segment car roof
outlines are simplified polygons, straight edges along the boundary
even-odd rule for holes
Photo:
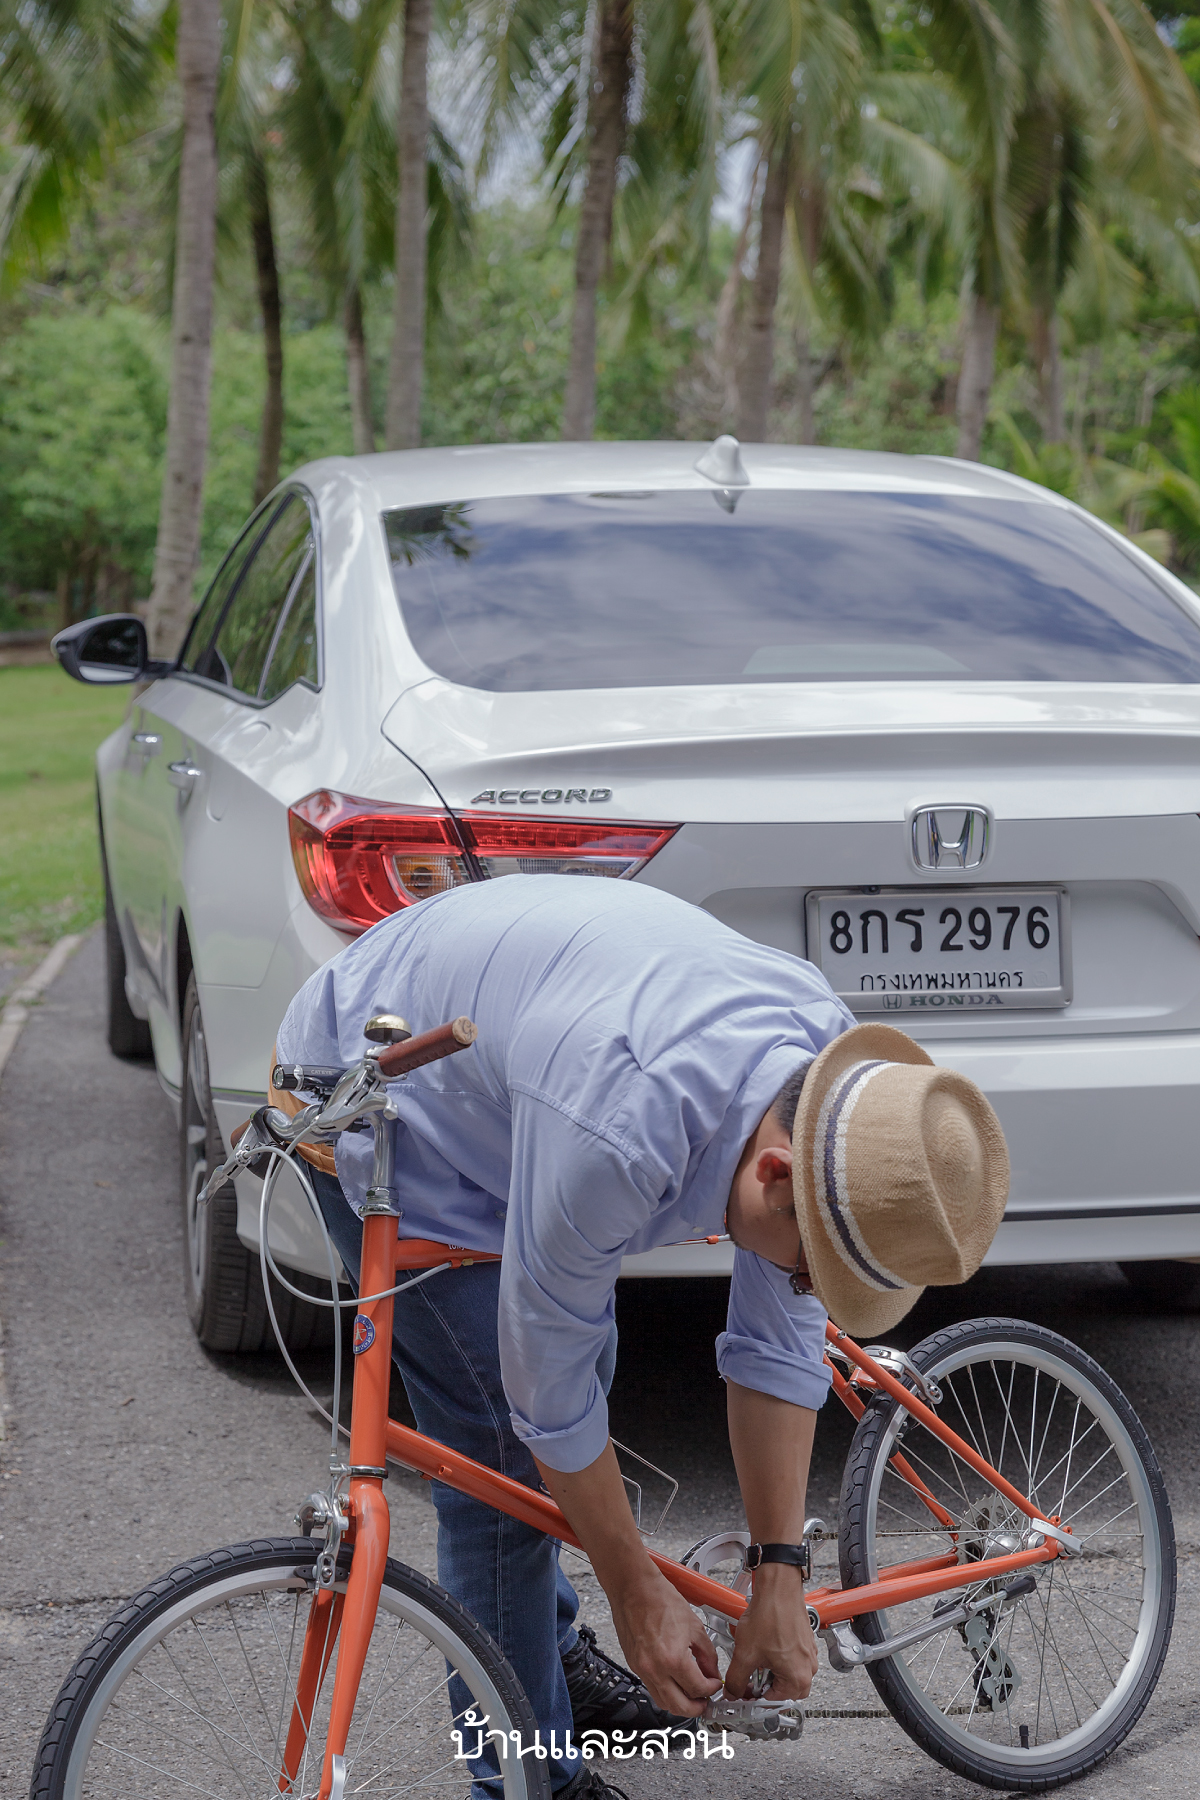
[[[694,442],[607,442],[472,445],[321,459],[305,465],[290,478],[332,498],[350,486],[372,510],[499,496],[639,488],[709,490],[718,487],[694,467],[708,445]],[[996,499],[1022,499],[1071,506],[1059,496],[1004,471],[950,458],[784,445],[742,445],[741,456],[751,487],[937,494]]]

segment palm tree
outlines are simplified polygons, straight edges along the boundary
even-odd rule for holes
[[[179,0],[175,63],[182,94],[183,123],[173,289],[171,367],[165,463],[148,627],[156,655],[172,654],[178,649],[191,617],[193,583],[198,557],[208,436],[218,171],[216,111],[222,40],[220,0]]]
[[[244,225],[249,231],[263,331],[265,387],[253,500],[255,507],[279,481],[284,416],[282,303],[271,197],[267,140],[276,93],[270,74],[281,48],[276,20],[262,0],[235,0],[230,21],[231,52],[224,60],[217,115],[218,147],[224,174],[223,188],[231,195],[232,205],[223,207],[219,225]]]
[[[428,101],[428,57],[432,20],[432,0],[404,0],[403,42],[397,139],[394,311],[387,400],[385,444],[389,449],[415,448],[420,444],[428,265],[428,168],[430,125]]]
[[[1063,432],[1057,310],[1065,284],[1109,219],[1119,219],[1146,255],[1178,279],[1187,260],[1173,219],[1200,164],[1200,109],[1180,65],[1137,0],[927,0],[919,39],[938,72],[922,84],[911,79],[903,94],[881,82],[882,104],[898,122],[914,102],[940,100],[941,129],[932,129],[929,160],[946,159],[940,178],[944,194],[966,194],[970,219],[961,245],[966,293],[958,390],[959,456],[977,460],[990,404],[997,334],[1002,308],[1029,330],[1041,384],[1046,432],[1056,438]]]
[[[391,71],[387,42],[395,14],[394,0],[370,0],[350,14],[329,0],[293,7],[285,1],[281,10],[290,31],[293,50],[292,80],[278,108],[279,126],[301,179],[316,264],[345,329],[353,446],[358,454],[375,448],[375,435],[362,290],[391,260],[395,156],[387,94]]]
[[[481,147],[479,172],[485,171],[505,128],[539,132],[552,194],[560,208],[579,190],[571,332],[561,431],[565,439],[590,439],[595,422],[598,298],[615,259],[621,264],[623,313],[626,321],[644,309],[645,286],[654,270],[668,262],[694,269],[704,251],[715,186],[729,0],[597,0],[593,7],[576,0],[486,0],[473,16],[479,41],[475,104]]]
[[[876,228],[880,207],[862,168],[862,95],[867,53],[875,44],[875,24],[866,6],[843,7],[828,0],[800,0],[785,9],[767,0],[743,0],[734,17],[736,97],[754,121],[763,169],[756,263],[744,319],[741,364],[737,374],[737,436],[757,442],[766,437],[773,371],[776,312],[786,262],[790,259],[802,380],[809,367],[808,338],[818,310],[818,286],[827,287],[844,325],[859,329],[882,312],[883,243]],[[802,429],[811,437],[811,394]]]
[[[92,181],[103,172],[109,152],[138,131],[155,97],[169,52],[161,14],[132,0],[24,0],[0,10],[0,93],[9,135],[10,164],[0,189],[0,270],[9,282],[40,263],[49,249],[65,237],[74,209]]]

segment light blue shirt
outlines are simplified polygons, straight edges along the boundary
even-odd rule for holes
[[[402,1236],[427,1237],[502,1253],[499,1337],[503,1380],[515,1431],[546,1465],[568,1472],[588,1466],[607,1444],[607,1404],[594,1370],[614,1317],[614,1290],[623,1255],[723,1231],[730,1186],[743,1148],[788,1077],[855,1021],[813,965],[743,937],[698,908],[652,888],[621,881],[547,875],[509,877],[455,889],[381,921],[311,977],[292,1002],[278,1036],[280,1061],[349,1065],[369,1048],[362,1027],[375,1011],[401,1013],[417,1034],[465,1013],[479,1028],[475,1047],[419,1070],[389,1088],[400,1112],[396,1156]],[[726,1330],[716,1341],[721,1376],[805,1407],[821,1406],[831,1378],[823,1361],[825,1312],[815,1297],[794,1295],[786,1272],[740,1249],[735,1256]],[[335,1149],[339,1177],[351,1204],[362,1202],[371,1172],[371,1136],[343,1134]]]

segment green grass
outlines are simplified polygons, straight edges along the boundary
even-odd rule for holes
[[[129,697],[126,688],[91,688],[72,681],[57,667],[0,668],[0,945],[31,951],[68,933],[85,929],[103,914],[103,892],[96,844],[94,755],[97,744],[120,723]]]

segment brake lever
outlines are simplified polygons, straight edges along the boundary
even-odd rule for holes
[[[197,1197],[197,1206],[206,1206],[228,1178],[242,1168],[265,1175],[266,1169],[254,1170],[255,1162],[266,1160],[266,1152],[273,1150],[287,1151],[299,1135],[292,1127],[319,1112],[320,1107],[310,1107],[290,1119],[278,1109],[265,1104],[257,1110],[242,1130],[230,1155],[209,1177]],[[278,1134],[272,1128],[271,1115],[283,1122],[287,1132]]]

